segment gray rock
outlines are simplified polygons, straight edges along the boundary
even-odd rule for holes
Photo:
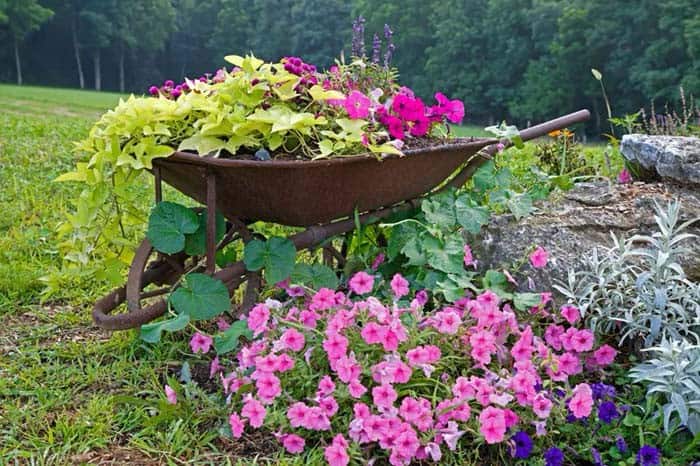
[[[537,211],[532,215],[516,222],[513,216],[507,214],[495,216],[478,237],[469,239],[480,270],[509,268],[522,259],[537,244],[549,252],[550,262],[544,270],[534,270],[528,262],[520,269],[524,274],[515,275],[521,290],[526,290],[528,286],[525,276],[532,277],[538,291],[554,291],[552,285],[555,279],[564,280],[569,268],[580,268],[582,254],[587,253],[595,246],[610,246],[612,242],[610,232],[625,238],[637,234],[648,234],[657,230],[654,220],[654,200],[663,205],[674,199],[681,200],[681,222],[700,217],[700,192],[692,187],[668,184],[637,182],[625,185],[598,182],[579,184],[568,192],[557,194],[536,205]],[[700,282],[700,239],[686,241],[691,252],[680,261],[690,279]],[[688,232],[700,235],[700,222],[696,222],[689,228]]]
[[[680,183],[700,185],[700,139],[695,137],[655,136],[638,134],[624,135],[620,147],[620,151],[627,160],[640,164],[643,168],[654,171],[663,178],[673,180]]]

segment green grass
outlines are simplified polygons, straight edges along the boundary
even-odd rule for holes
[[[266,458],[240,460],[242,446],[221,438],[217,430],[226,420],[221,399],[193,388],[191,403],[183,398],[176,409],[164,403],[163,385],[178,383],[172,377],[184,358],[186,342],[174,341],[154,347],[141,342],[134,331],[111,334],[91,327],[91,304],[108,290],[104,284],[78,274],[60,285],[48,302],[42,302],[44,285],[40,278],[62,267],[55,227],[63,219],[78,188],[74,183],[52,183],[53,178],[72,168],[75,158],[70,143],[85,136],[97,116],[117,103],[119,95],[84,91],[1,85],[0,92],[0,204],[3,208],[0,217],[0,408],[0,464],[186,464],[239,464],[266,463]]]
[[[462,137],[495,137],[492,133],[485,131],[483,127],[476,125],[464,125],[460,126],[452,126],[451,130],[455,136]]]

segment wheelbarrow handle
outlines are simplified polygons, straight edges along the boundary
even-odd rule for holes
[[[522,140],[527,141],[544,136],[553,131],[565,128],[577,123],[586,122],[590,117],[590,111],[583,109],[548,121],[522,130],[519,133]]]

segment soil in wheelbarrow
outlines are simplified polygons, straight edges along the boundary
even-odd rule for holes
[[[401,150],[405,152],[413,150],[430,148],[436,146],[447,146],[457,144],[461,144],[474,141],[475,137],[463,138],[449,138],[441,137],[439,138],[414,138],[407,140]],[[278,150],[270,154],[271,159],[281,161],[308,161],[308,158],[301,154],[290,153]],[[224,151],[221,157],[224,158],[246,160],[260,160],[252,153],[243,153],[233,155]]]

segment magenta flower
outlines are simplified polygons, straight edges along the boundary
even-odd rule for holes
[[[394,138],[402,141],[405,137],[403,121],[399,118],[389,114],[386,118],[386,125],[390,135]]]
[[[164,389],[168,403],[173,405],[177,404],[177,394],[169,385],[165,384]]]
[[[543,268],[547,265],[548,259],[548,252],[542,247],[538,246],[535,251],[530,254],[529,258],[531,265],[535,268]]]
[[[297,435],[293,434],[282,435],[281,441],[284,447],[289,453],[293,454],[297,454],[303,452],[305,445],[305,440],[301,437]]]
[[[573,325],[575,323],[580,319],[580,313],[578,308],[572,305],[566,305],[561,308],[561,315],[566,319],[568,323]]]
[[[266,415],[266,410],[261,402],[251,397],[249,397],[245,402],[241,411],[241,415],[245,418],[249,419],[251,427],[258,428],[262,426],[264,419]]]
[[[483,410],[479,417],[480,427],[480,431],[489,445],[503,441],[506,430],[506,425],[504,412],[502,409],[489,406]]]
[[[245,425],[245,420],[240,418],[240,416],[236,413],[232,413],[229,417],[229,423],[233,437],[236,438],[240,438],[243,433]]]
[[[333,441],[331,445],[325,448],[324,452],[324,456],[330,466],[346,466],[349,464],[350,458],[346,451],[347,447],[347,443],[343,444],[344,443],[336,440],[337,437],[343,437],[339,434]]]
[[[154,96],[158,95],[159,93],[159,88],[155,86],[150,86],[149,91],[150,94]]]
[[[430,128],[430,123],[429,119],[424,116],[420,116],[413,120],[409,121],[409,131],[412,136],[416,137],[420,137],[425,136],[428,132]]]
[[[280,340],[284,345],[286,349],[287,348],[293,351],[298,351],[302,350],[305,344],[305,339],[304,335],[295,329],[287,329],[283,334]]]
[[[365,272],[361,271],[356,273],[350,280],[348,285],[353,292],[359,295],[365,294],[371,292],[373,288],[374,284],[374,277],[370,275]]]
[[[574,388],[573,395],[568,404],[569,408],[575,417],[579,419],[585,418],[589,416],[592,410],[593,405],[592,390],[588,384],[583,383],[578,385]]]
[[[472,250],[471,249],[469,245],[465,244],[463,249],[464,257],[464,262],[465,266],[473,266],[476,268],[477,263],[473,256]]]
[[[385,260],[386,257],[384,253],[379,253],[375,258],[372,263],[371,268],[375,272],[379,267]]]
[[[212,338],[197,331],[192,337],[190,341],[190,346],[193,353],[197,353],[200,351],[203,353],[207,353],[210,349],[213,342]]]
[[[362,119],[369,116],[369,109],[371,104],[371,100],[361,92],[354,90],[347,97],[344,102],[344,106],[348,114],[351,119]]]
[[[437,100],[442,112],[450,122],[459,124],[463,120],[465,113],[463,102],[457,99],[453,100],[448,99],[444,94],[438,92],[435,95],[435,99]]]
[[[391,409],[398,396],[396,392],[390,384],[381,384],[383,385],[375,386],[372,390],[373,402],[377,408],[387,410]]]
[[[247,324],[249,329],[254,332],[255,337],[256,336],[266,330],[267,323],[270,317],[270,310],[263,304],[256,304],[250,312],[248,316]]]
[[[609,365],[613,362],[617,354],[617,350],[606,344],[602,346],[595,351],[593,355],[595,363],[601,366]]]
[[[398,273],[394,275],[391,281],[391,286],[394,296],[398,299],[408,294],[409,292],[409,282],[400,274]]]
[[[627,184],[632,182],[633,180],[630,172],[625,168],[624,167],[618,175],[617,179],[618,183],[623,184]]]

